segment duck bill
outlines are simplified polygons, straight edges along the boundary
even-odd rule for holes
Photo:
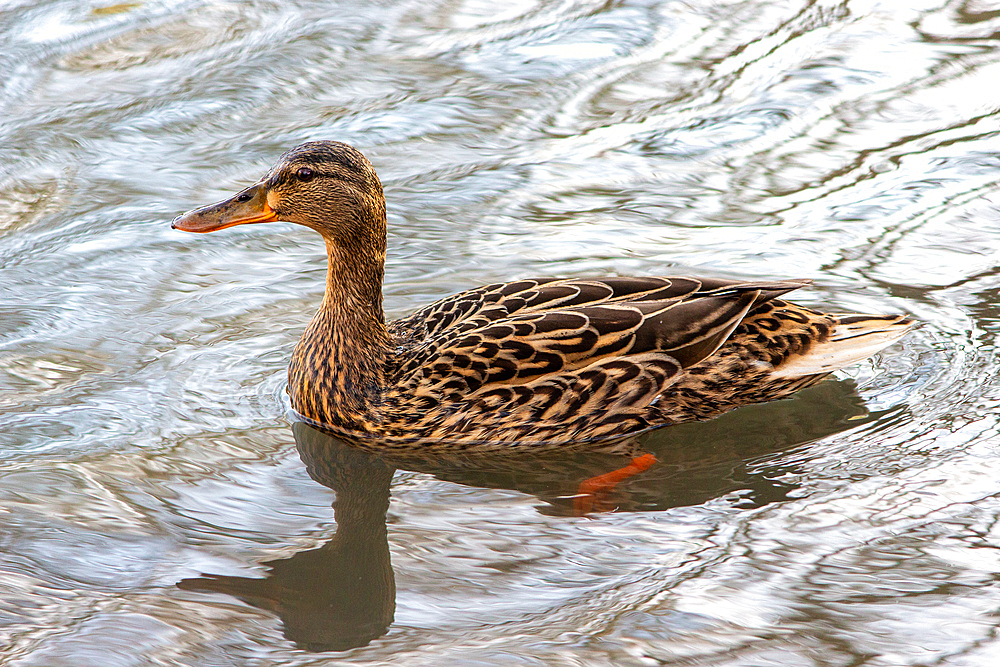
[[[268,204],[266,190],[263,184],[257,184],[227,200],[196,209],[179,216],[172,221],[172,228],[189,232],[203,233],[215,231],[238,225],[271,222],[277,220],[277,215]]]

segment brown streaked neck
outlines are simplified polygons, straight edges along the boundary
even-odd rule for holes
[[[385,326],[382,302],[382,280],[384,269],[384,251],[380,248],[346,248],[324,235],[328,257],[327,283],[322,303],[296,347],[289,370],[289,387],[293,408],[302,415],[327,425],[355,430],[368,430],[374,419],[373,410],[379,402],[385,382],[384,365],[392,347],[390,336]]]
[[[320,311],[329,311],[337,315],[337,321],[342,324],[356,323],[364,330],[378,334],[387,341],[388,335],[384,320],[382,286],[384,271],[384,250],[375,249],[363,250],[356,248],[344,248],[329,238],[324,238],[327,250],[328,266],[325,292]]]

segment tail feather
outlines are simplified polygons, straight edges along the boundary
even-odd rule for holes
[[[853,315],[834,316],[837,322],[826,341],[816,342],[803,354],[789,357],[770,375],[775,378],[793,378],[828,373],[869,357],[899,339],[915,325],[914,319],[902,316]]]

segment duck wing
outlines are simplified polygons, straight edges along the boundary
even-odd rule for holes
[[[695,295],[706,295],[732,288],[759,289],[767,299],[808,284],[807,280],[749,283],[740,281],[681,277],[612,277],[601,279],[529,279],[508,283],[491,284],[449,296],[427,306],[406,317],[389,323],[387,328],[402,346],[419,344],[453,328],[466,330],[521,313],[631,301],[661,301],[686,298]]]
[[[408,325],[413,336],[400,353],[384,406],[393,417],[389,420],[428,438],[459,438],[470,441],[571,439],[584,431],[592,438],[647,429],[648,408],[684,369],[699,363],[717,351],[752,308],[806,283],[748,283],[671,278],[592,280],[588,281],[526,281],[465,292],[423,309],[430,322],[423,331],[415,321]]]

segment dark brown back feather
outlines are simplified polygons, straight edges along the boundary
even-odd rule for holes
[[[722,346],[750,310],[805,283],[799,282],[759,283],[660,277],[593,280],[525,280],[503,285],[490,285],[446,298],[388,326],[398,343],[396,364],[389,369],[383,409],[388,424],[406,425],[399,430],[432,438],[447,434],[507,440],[519,438],[521,429],[509,424],[520,424],[537,436],[551,430],[550,437],[571,438],[576,433],[627,432],[648,427],[648,408],[682,370],[702,362]]]

